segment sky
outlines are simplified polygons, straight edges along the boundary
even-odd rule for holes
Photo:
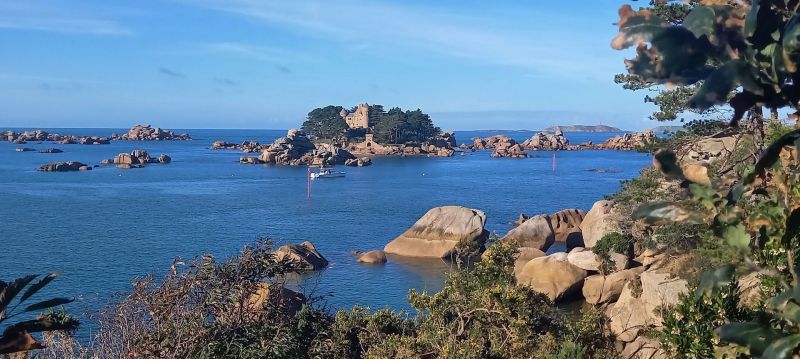
[[[115,0],[0,0],[0,127],[128,127],[139,122],[167,128],[237,128],[282,129],[299,127],[309,110],[331,104],[349,107],[365,102],[425,111],[442,129],[538,129],[557,124],[605,124],[633,130],[660,125],[646,118],[655,109],[642,101],[645,93],[627,91],[613,83],[613,75],[624,71],[623,60],[632,53],[612,50],[609,44],[616,32],[617,10],[624,0],[559,1],[409,0]]]

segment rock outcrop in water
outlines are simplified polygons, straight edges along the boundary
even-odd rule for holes
[[[373,163],[369,157],[359,157],[361,158],[354,159],[350,159],[346,160],[344,164],[347,166],[356,167],[360,167],[369,166]]]
[[[63,151],[57,148],[49,148],[47,149],[46,149],[39,151],[39,153],[50,154],[59,153],[63,153]]]
[[[169,130],[163,129],[156,127],[155,128],[148,124],[139,124],[131,128],[127,133],[121,135],[112,134],[112,140],[119,140],[144,141],[184,140],[191,140],[191,137],[187,133],[177,134]]]
[[[23,144],[29,142],[55,142],[61,144],[109,144],[110,140],[106,137],[92,136],[86,136],[64,135],[51,133],[41,130],[35,130],[33,131],[27,131],[19,133],[14,131],[7,131],[0,134],[0,141],[8,141],[17,144]]]
[[[576,150],[581,148],[578,146],[571,146],[568,139],[564,135],[562,131],[558,130],[552,135],[542,132],[537,133],[527,140],[522,143],[522,147],[528,150]]]
[[[62,172],[81,171],[85,171],[92,170],[92,167],[80,162],[74,161],[70,161],[66,162],[59,162],[47,164],[43,165],[38,168],[38,171],[47,172]]]
[[[300,270],[311,271],[319,270],[328,266],[328,261],[320,254],[312,243],[308,241],[306,241],[300,244],[289,244],[279,247],[275,253],[275,258],[278,260],[285,260],[294,262]]]
[[[385,253],[412,257],[449,258],[455,254],[456,247],[461,241],[471,242],[482,248],[488,237],[488,232],[485,228],[486,216],[482,211],[459,206],[444,206],[431,209],[410,228],[386,245],[384,249]]]
[[[121,153],[112,159],[103,160],[101,164],[114,164],[118,168],[126,169],[135,168],[141,168],[148,164],[157,163],[166,164],[171,162],[171,157],[165,154],[161,154],[157,157],[151,157],[148,152],[141,150],[134,150],[129,153]]]
[[[597,146],[599,149],[612,150],[635,150],[644,147],[656,140],[656,134],[651,130],[649,131],[629,133],[621,135],[615,136],[605,141],[601,144]]]
[[[344,164],[350,160],[356,160],[355,156],[348,151],[332,144],[321,144],[315,145],[303,131],[293,129],[288,131],[287,135],[276,140],[271,144],[267,146],[252,142],[244,143],[238,147],[246,152],[251,152],[251,149],[260,149],[259,157],[244,156],[240,158],[240,163],[249,164],[295,165],[332,166],[338,164]],[[221,149],[226,144],[222,143],[217,146]],[[367,161],[363,160],[361,165],[366,165]]]

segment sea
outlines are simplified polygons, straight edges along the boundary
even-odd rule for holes
[[[373,157],[373,166],[354,168],[341,166],[346,177],[312,181],[309,192],[306,168],[239,164],[240,151],[209,149],[216,139],[237,143],[247,140],[270,142],[286,134],[286,130],[174,130],[191,134],[192,141],[113,142],[109,145],[57,145],[49,142],[20,145],[0,141],[0,279],[7,281],[26,274],[62,273],[60,278],[50,284],[41,296],[71,296],[78,299],[67,308],[78,315],[89,315],[130,289],[132,280],[150,274],[163,277],[176,257],[187,259],[208,253],[222,259],[239,252],[244,245],[268,236],[276,245],[311,241],[331,265],[303,278],[297,289],[322,300],[318,304],[332,310],[362,306],[411,310],[406,300],[409,289],[439,291],[451,264],[441,260],[417,260],[393,257],[384,265],[357,264],[350,251],[381,249],[434,206],[460,205],[485,211],[488,230],[502,237],[520,214],[552,213],[565,208],[589,209],[593,203],[618,190],[621,181],[633,178],[652,161],[649,154],[626,151],[539,151],[524,159],[489,157],[490,151],[467,152],[448,158],[402,157]],[[153,155],[168,154],[173,162],[126,170],[104,165],[87,172],[49,173],[35,171],[42,164],[60,161],[78,161],[90,164],[139,148]],[[536,133],[532,131],[456,131],[458,143],[472,143],[471,138],[505,134],[521,142]],[[59,128],[46,131],[63,134],[108,136],[126,129]],[[619,133],[565,133],[572,143],[600,142]],[[15,152],[16,147],[59,148],[64,153]],[[565,250],[556,244],[549,252]]]

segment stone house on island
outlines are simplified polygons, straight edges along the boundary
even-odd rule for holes
[[[362,104],[359,104],[354,112],[349,112],[348,110],[344,109],[341,110],[340,115],[345,121],[349,128],[353,129],[364,128],[369,128],[369,105],[366,103]]]

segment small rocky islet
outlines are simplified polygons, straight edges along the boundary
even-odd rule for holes
[[[30,142],[53,142],[59,144],[109,144],[111,140],[118,141],[179,141],[192,140],[187,133],[176,134],[172,131],[152,126],[148,124],[140,124],[132,127],[128,132],[121,135],[113,134],[108,137],[65,135],[39,130],[19,132],[11,131],[3,132],[0,136],[0,141],[6,141],[16,144],[24,144]],[[121,169],[140,168],[147,164],[154,163],[166,164],[171,162],[171,157],[165,154],[161,154],[156,157],[152,157],[145,151],[136,149],[128,153],[121,153],[112,159],[101,160],[100,164],[112,164]],[[91,170],[93,166],[75,161],[66,161],[45,164],[39,167],[37,171],[48,172],[66,172]],[[47,148],[37,152],[47,154],[63,153],[63,150],[56,148]],[[16,152],[36,152],[36,149],[27,147],[17,147]]]

